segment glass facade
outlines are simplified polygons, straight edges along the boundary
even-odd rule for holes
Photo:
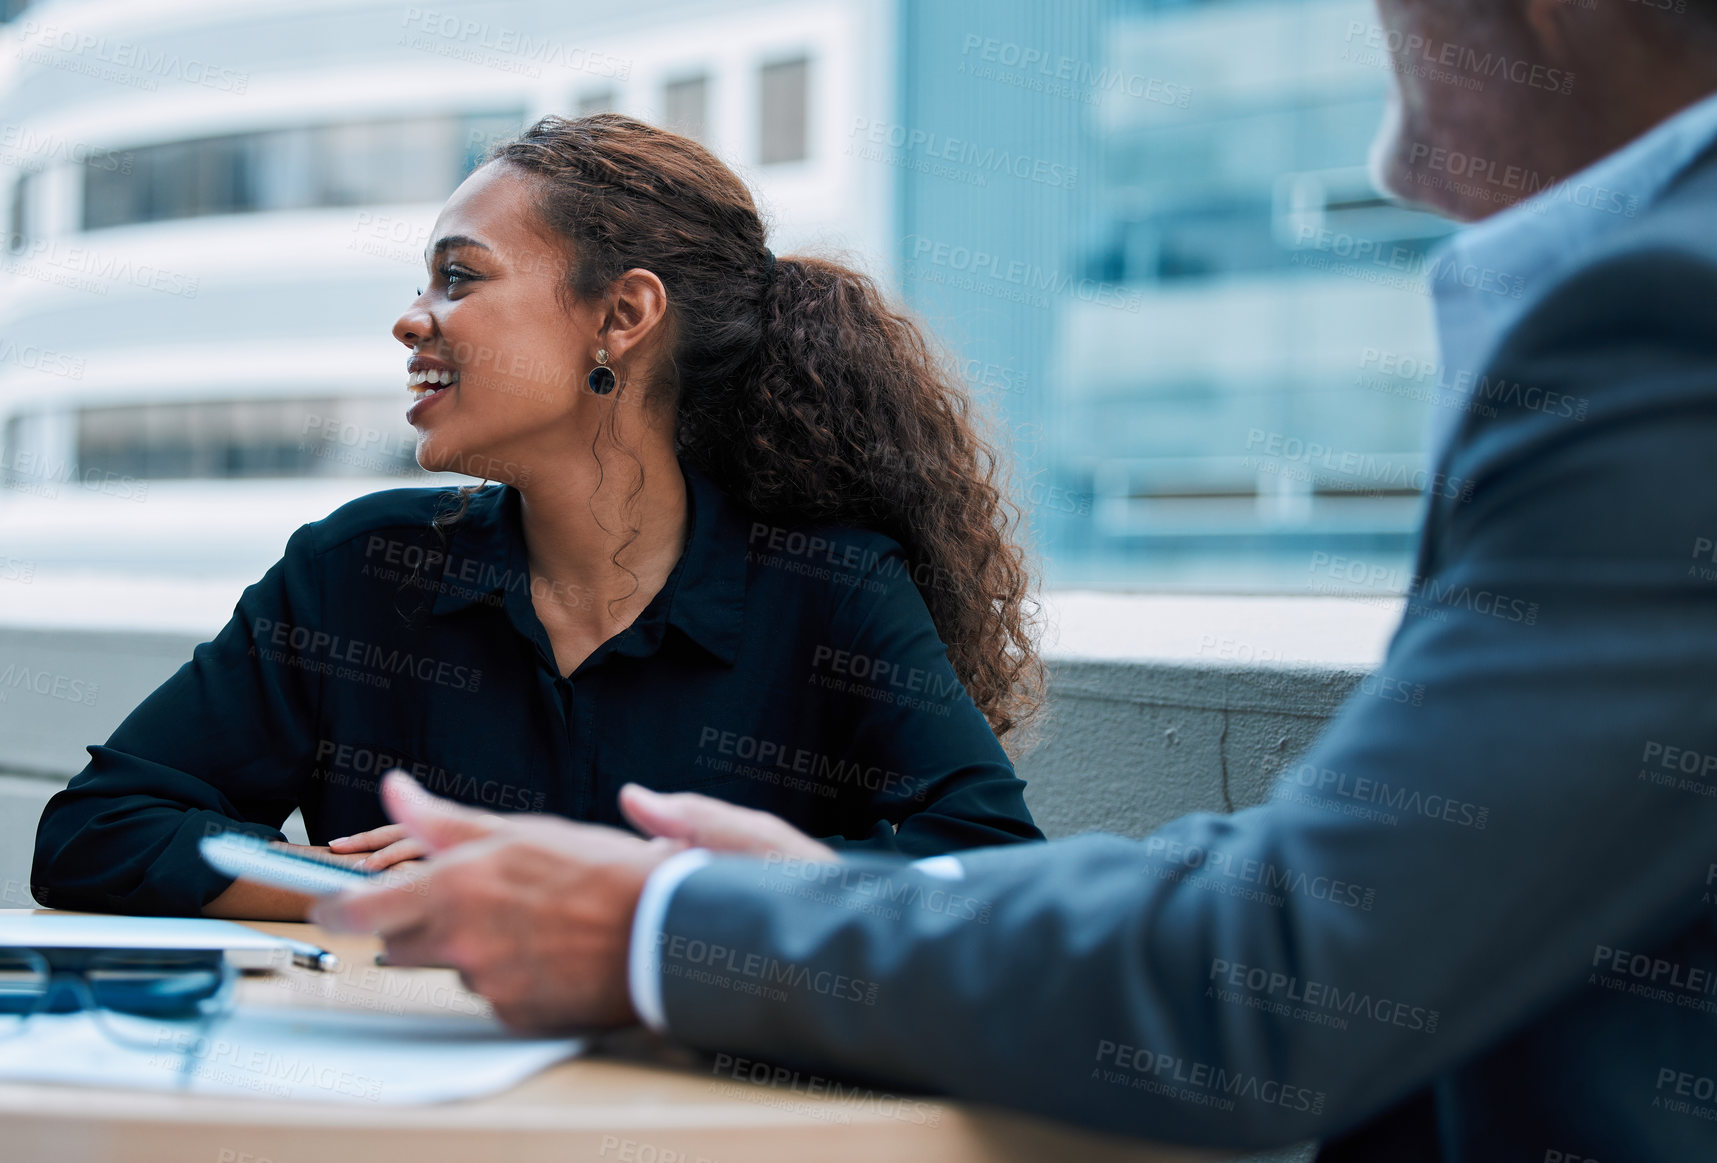
[[[1405,562],[1418,518],[1426,404],[1379,370],[1382,354],[1434,360],[1428,295],[1405,280],[1378,282],[1361,246],[1322,247],[1332,237],[1423,254],[1451,229],[1445,221],[1386,202],[1368,178],[1367,155],[1384,111],[1389,72],[1345,58],[1352,23],[1375,19],[1367,0],[1231,0],[1209,3],[965,3],[908,3],[901,149],[882,150],[903,172],[903,290],[959,354],[1018,464],[1015,494],[1030,519],[1050,584],[1298,592],[1318,582],[1307,567],[1317,551],[1355,552],[1382,563]],[[1304,450],[1333,451],[1337,471]]]
[[[522,127],[522,110],[420,118],[351,122],[151,144],[119,153],[92,154],[83,170],[83,230],[210,215],[317,207],[435,201],[445,197],[470,172],[488,140]]]

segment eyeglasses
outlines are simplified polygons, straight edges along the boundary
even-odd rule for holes
[[[98,1027],[112,1040],[133,1048],[169,1051],[196,1044],[184,1035],[203,1030],[232,1011],[237,974],[224,958],[203,952],[106,952],[71,958],[66,950],[53,950],[62,963],[56,968],[40,949],[0,948],[0,1040],[22,1034],[32,1018],[42,1014],[90,1011]]]

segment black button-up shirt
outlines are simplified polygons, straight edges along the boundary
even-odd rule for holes
[[[629,780],[662,791],[694,791],[775,813],[837,847],[864,846],[922,855],[1042,837],[1023,803],[1023,786],[983,716],[957,680],[901,548],[887,536],[854,528],[780,527],[752,520],[701,472],[682,464],[688,487],[688,543],[667,581],[637,619],[562,677],[533,599],[570,602],[530,574],[516,488],[502,484],[483,487],[443,540],[430,523],[449,490],[411,487],[371,493],[294,532],[281,559],[244,592],[224,629],[135,708],[42,814],[32,881],[43,905],[113,911],[194,914],[231,882],[202,863],[195,842],[211,828],[233,826],[272,838],[294,807],[301,808],[312,844],[386,823],[376,788],[382,772],[399,765],[436,793],[495,811],[544,811],[623,827],[616,793]]]

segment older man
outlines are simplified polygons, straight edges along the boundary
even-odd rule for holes
[[[558,821],[478,818],[393,781],[389,808],[434,850],[419,891],[355,893],[322,906],[324,924],[384,932],[395,960],[454,964],[517,1025],[644,1021],[696,1046],[915,1085],[1153,1139],[1244,1147],[1322,1138],[1324,1160],[1696,1160],[1717,1150],[1717,431],[1717,5],[1704,0],[1379,0],[1380,24],[1361,33],[1395,55],[1399,94],[1373,161],[1396,195],[1475,221],[1432,266],[1448,387],[1435,452],[1439,470],[1472,486],[1431,498],[1408,610],[1383,667],[1426,688],[1420,706],[1356,696],[1269,803],[1231,815],[1191,814],[1139,842],[1098,835],[913,864],[834,856],[777,822],[705,803],[625,793],[627,814],[653,842]]]

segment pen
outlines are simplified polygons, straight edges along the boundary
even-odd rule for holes
[[[315,945],[287,938],[282,938],[292,951],[292,960],[295,965],[317,971],[332,971],[338,968],[339,960],[336,955]]]

